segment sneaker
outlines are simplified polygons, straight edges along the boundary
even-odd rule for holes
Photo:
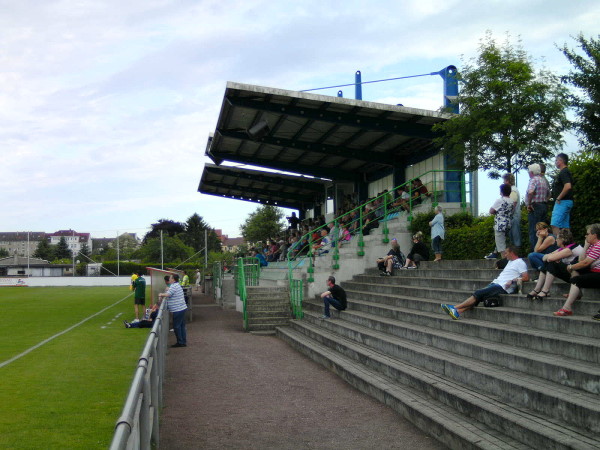
[[[456,309],[453,305],[446,304],[442,304],[442,309],[448,314],[455,320],[459,319],[460,315]]]
[[[326,315],[322,315],[321,318],[322,319],[331,319],[331,317]]]
[[[484,257],[484,259],[498,259],[498,254],[494,252],[491,253]]]
[[[594,320],[600,321],[600,312],[598,313],[593,316],[592,317],[593,321]]]
[[[140,322],[139,321],[139,319],[135,319],[131,322],[134,323]]]
[[[130,328],[131,326],[127,321],[123,321],[124,325],[126,328]]]
[[[380,276],[386,276],[389,274],[387,272],[383,272],[383,270],[380,274]]]
[[[407,269],[417,269],[417,267],[415,266],[411,266],[407,267]]]

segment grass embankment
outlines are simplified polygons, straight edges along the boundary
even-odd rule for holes
[[[112,305],[105,311],[0,369],[0,448],[87,448],[107,448],[133,376],[134,370],[148,333],[147,329],[124,329],[122,321],[133,317],[133,298],[125,287],[107,287],[15,288],[7,287],[0,290],[0,364]]]

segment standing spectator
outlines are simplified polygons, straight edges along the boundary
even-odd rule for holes
[[[526,204],[528,212],[529,240],[531,249],[533,249],[537,241],[536,230],[536,224],[540,222],[545,222],[545,218],[547,213],[547,204],[549,193],[547,180],[543,179],[540,175],[541,169],[539,164],[531,164],[528,169],[530,180],[527,188],[526,199]]]
[[[567,299],[563,307],[554,313],[555,316],[569,316],[573,314],[572,307],[573,303],[582,297],[582,288],[600,288],[600,223],[586,226],[586,243],[584,247],[585,257],[575,264],[569,264],[566,270],[572,274],[570,281],[571,285]],[[595,320],[600,320],[600,311],[592,317]]]
[[[164,293],[159,293],[159,299],[167,298],[167,308],[172,313],[173,319],[173,327],[177,341],[172,347],[186,347],[187,345],[185,317],[187,306],[185,302],[183,290],[179,282],[179,274],[172,274],[170,277],[168,290]]]
[[[510,199],[514,201],[515,207],[511,227],[510,237],[512,245],[517,246],[515,247],[520,248],[522,244],[521,233],[521,212],[520,195],[518,190],[515,184],[515,176],[511,173],[506,173],[503,177],[504,183],[511,186],[511,190]]]
[[[200,286],[202,276],[201,275],[200,269],[197,269],[195,273],[195,281],[196,291],[198,291]]]
[[[377,260],[377,264],[382,276],[391,276],[394,268],[399,270],[403,266],[405,258],[401,250],[396,238],[391,239],[391,248],[388,252],[386,256]]]
[[[568,155],[561,153],[556,156],[555,162],[556,166],[560,171],[557,176],[553,184],[552,193],[555,203],[552,214],[551,223],[554,235],[558,234],[559,229],[570,229],[570,212],[573,206],[573,186],[574,182],[571,173],[568,168]]]
[[[539,271],[543,265],[543,255],[554,252],[558,247],[556,243],[556,236],[550,233],[550,228],[545,222],[539,222],[536,226],[536,233],[537,239],[534,247],[534,251],[529,254],[528,257],[530,263],[533,268]]]
[[[510,199],[511,187],[505,183],[500,186],[500,191],[501,197],[495,201],[489,211],[494,216],[495,252],[491,253],[484,258],[489,259],[494,259],[505,256],[503,254],[506,248],[506,239],[511,228],[514,208],[514,202]]]
[[[297,230],[298,228],[298,224],[300,223],[300,219],[296,217],[296,213],[292,211],[292,215],[286,218],[288,221],[290,225],[289,228],[289,230]]]
[[[141,305],[142,313],[145,311],[145,300],[146,286],[146,282],[142,275],[143,275],[143,271],[138,271],[136,279],[133,281],[134,295],[135,322],[139,322],[140,318],[139,310]]]
[[[417,269],[419,266],[421,261],[425,260],[429,260],[429,250],[426,245],[422,242],[423,238],[423,233],[419,230],[413,237],[413,245],[410,252],[407,256],[405,264],[402,268],[405,269]]]
[[[442,241],[445,237],[444,218],[442,211],[442,207],[438,205],[435,207],[434,211],[436,214],[432,221],[428,222],[431,228],[432,246],[435,256],[434,262],[440,261],[442,258]]]
[[[545,175],[546,173],[546,166],[544,163],[540,163],[540,176],[548,194],[547,193],[547,197],[546,201],[548,201],[550,197],[551,190],[550,185]]]
[[[340,311],[345,310],[347,306],[347,301],[346,294],[343,288],[335,284],[335,279],[333,276],[329,276],[326,282],[329,289],[320,295],[324,302],[324,315],[321,317],[324,319],[331,319],[330,310],[330,305],[336,309]]]

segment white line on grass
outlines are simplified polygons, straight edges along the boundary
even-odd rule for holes
[[[127,296],[108,306],[94,314],[86,318],[74,325],[48,338],[33,346],[21,353],[1,363],[0,364],[0,368],[1,368],[17,360],[40,347],[60,336],[70,331],[102,313],[111,308],[122,302],[134,293],[127,294]]]

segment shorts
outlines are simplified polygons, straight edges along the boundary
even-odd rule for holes
[[[137,296],[134,300],[134,304],[137,305],[145,305],[145,298],[137,298]]]
[[[481,289],[474,292],[473,295],[475,297],[476,301],[473,306],[477,306],[481,302],[488,298],[501,294],[506,294],[507,292],[499,285],[494,283],[490,283],[489,285]]]
[[[570,212],[573,206],[573,200],[561,200],[560,203],[555,203],[551,219],[551,226],[559,228],[570,228]]]

